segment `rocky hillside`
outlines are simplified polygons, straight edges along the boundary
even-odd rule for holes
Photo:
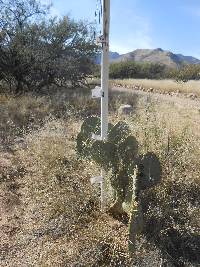
[[[190,64],[200,64],[200,60],[196,58],[189,56],[185,56],[181,54],[175,54],[169,51],[162,50],[161,48],[156,48],[158,49],[139,49],[135,50],[135,51],[120,55],[119,54],[118,58],[116,53],[114,58],[112,57],[110,58],[111,62],[119,62],[128,61],[145,62],[158,63],[163,64],[169,67],[179,67],[183,64],[185,63]]]

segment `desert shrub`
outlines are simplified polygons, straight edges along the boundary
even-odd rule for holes
[[[0,46],[0,51],[1,55],[0,62],[0,80],[7,84],[15,93],[20,93],[24,91],[38,91],[42,88],[52,85],[65,86],[74,86],[82,82],[87,76],[91,74],[93,64],[92,59],[95,53],[96,48],[93,42],[93,38],[90,27],[83,22],[76,22],[67,16],[60,18],[46,16],[49,12],[49,6],[41,4],[39,0],[30,0],[26,1],[20,0],[10,0],[6,1],[0,1],[0,6],[1,12],[0,19],[1,23]]]
[[[28,94],[19,96],[0,94],[0,109],[1,113],[0,122],[0,131],[1,145],[8,145],[12,146],[14,142],[18,140],[20,143],[20,138],[23,138],[23,135],[35,129],[39,129],[45,122],[48,118],[52,117],[60,119],[77,118],[81,118],[87,115],[96,114],[100,114],[100,109],[98,103],[90,97],[91,92],[86,89],[71,89],[62,93],[62,90],[57,91],[56,89],[54,93],[47,95],[40,96],[36,94]]]
[[[199,64],[192,64],[188,65],[185,65],[180,68],[180,69],[172,71],[171,73],[171,77],[175,79],[176,81],[181,82],[186,82],[190,80],[199,80],[200,78],[200,68]]]
[[[68,100],[68,107],[70,111],[71,115],[75,116],[76,117],[83,118],[86,116],[94,115],[99,115],[101,111],[100,110],[100,101],[98,101],[94,99],[91,98],[91,91],[84,93],[83,95],[82,93],[80,94],[78,93],[74,96],[69,99]]]
[[[110,78],[113,79],[117,79],[136,78],[143,78],[156,79],[165,78],[166,68],[165,66],[160,64],[154,63],[139,63],[132,61],[126,61],[128,62],[112,63],[110,66]]]
[[[126,62],[112,63],[110,66],[110,78],[113,79],[172,79],[178,82],[186,82],[190,80],[199,80],[200,76],[200,69],[199,64],[197,64],[183,65],[178,68],[169,68],[161,64],[155,63],[140,63],[132,61],[124,61]],[[97,76],[98,78],[98,75],[94,75]]]
[[[10,96],[0,95],[0,107],[1,111],[0,124],[0,135],[2,144],[8,145],[12,145],[16,137],[21,137],[27,132],[32,129],[39,128],[43,123],[44,118],[51,115],[53,110],[50,102],[47,98],[41,97],[35,97],[32,95],[27,95],[18,97]]]

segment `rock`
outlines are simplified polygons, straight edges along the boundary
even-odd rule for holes
[[[118,113],[122,115],[123,114],[128,115],[133,112],[133,107],[131,105],[125,104],[126,105],[121,105],[118,110]]]

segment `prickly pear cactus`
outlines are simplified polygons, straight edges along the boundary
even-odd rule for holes
[[[122,142],[122,141],[126,139],[130,133],[130,129],[127,123],[126,123],[122,121],[119,122],[111,128],[108,132],[108,141],[117,145],[118,144]]]
[[[100,135],[100,127],[101,123],[100,118],[95,116],[90,116],[92,117],[88,117],[83,123],[81,127],[81,132],[85,134],[86,135],[90,136],[93,133],[98,133],[98,131]]]
[[[123,120],[114,125],[109,124],[108,136],[107,140],[93,140],[91,134],[100,135],[100,119],[97,117],[88,117],[83,123],[80,132],[77,137],[77,151],[80,156],[93,160],[102,168],[111,174],[109,180],[114,192],[114,202],[108,211],[115,215],[123,215],[124,213],[128,214],[130,219],[129,226],[129,245],[130,251],[134,250],[135,239],[137,234],[142,229],[143,221],[142,207],[140,203],[140,192],[155,185],[160,181],[161,173],[161,166],[159,161],[155,154],[150,152],[144,155],[138,155],[139,146],[135,137],[130,135],[131,132],[129,126]]]
[[[108,142],[102,141],[100,141],[96,140],[98,141],[94,141],[91,148],[91,156],[94,161],[100,166],[104,169],[107,170],[113,166],[114,166],[115,162],[115,161],[119,160],[117,158],[116,148],[114,144]]]
[[[121,156],[121,158],[123,166],[129,166],[136,158],[138,154],[138,143],[135,137],[133,136],[128,136],[125,140],[120,143],[118,147],[118,152]]]
[[[161,165],[159,160],[155,154],[151,152],[149,152],[144,155],[138,157],[134,177],[134,179],[133,183],[134,187],[132,198],[132,208],[130,213],[129,228],[129,250],[131,254],[135,251],[135,242],[137,234],[141,233],[143,228],[144,221],[143,220],[143,214],[141,201],[140,196],[140,192],[153,186],[154,186],[160,182],[161,176]]]
[[[110,178],[111,184],[115,192],[115,201],[113,205],[110,209],[111,212],[116,215],[125,212],[122,206],[127,196],[129,186],[131,178],[132,173],[129,171],[134,169],[135,164],[135,160],[133,160],[137,157],[138,149],[138,143],[135,137],[130,135],[131,132],[129,126],[124,122],[119,122],[112,127],[108,133],[108,140],[115,145],[117,153],[117,160],[115,165],[112,169],[112,174]]]
[[[132,207],[131,212],[129,218],[129,226],[128,224],[129,232],[129,239],[128,244],[130,255],[132,256],[136,248],[136,239],[137,235],[141,233],[143,229],[143,216],[142,207],[140,202],[133,201],[132,203]]]
[[[91,116],[93,117],[88,117],[83,123],[81,127],[81,130],[77,137],[76,149],[79,156],[87,158],[90,158],[91,156],[91,149],[93,142],[92,138],[92,134],[96,134],[96,135],[100,134],[100,130],[101,124],[100,118],[95,116]]]

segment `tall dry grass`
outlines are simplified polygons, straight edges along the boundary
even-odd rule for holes
[[[152,80],[146,79],[125,79],[121,80],[115,79],[117,80],[110,80],[110,84],[113,86],[118,86],[131,88],[135,88],[140,90],[144,90],[153,91],[155,92],[167,94],[172,93],[177,93],[182,94],[186,96],[193,94],[199,97],[200,95],[200,82],[192,80],[185,83],[183,82],[178,82],[171,80],[156,80],[150,79]]]
[[[140,152],[145,153],[152,150],[160,160],[162,168],[162,182],[155,188],[143,193],[141,198],[144,214],[145,225],[143,232],[147,239],[153,243],[160,251],[165,261],[170,262],[175,266],[197,266],[200,262],[199,250],[200,248],[200,200],[199,196],[200,192],[200,168],[199,164],[200,154],[200,149],[199,132],[196,123],[200,123],[200,116],[192,113],[190,109],[183,107],[178,108],[172,104],[154,101],[150,99],[140,98],[137,103],[137,107],[134,115],[124,118],[131,127],[133,133],[139,142]]]
[[[198,254],[199,236],[199,195],[200,174],[199,159],[200,149],[199,132],[196,126],[200,121],[199,115],[184,107],[154,100],[143,96],[139,97],[128,93],[112,93],[110,100],[110,109],[109,120],[113,122],[124,120],[129,124],[140,145],[140,154],[152,150],[159,158],[162,165],[162,182],[153,190],[145,191],[142,197],[143,205],[145,212],[145,227],[142,236],[138,237],[136,254],[132,261],[129,257],[127,246],[128,232],[127,225],[115,220],[106,214],[102,214],[99,209],[99,188],[90,185],[90,177],[100,172],[94,164],[77,158],[76,153],[76,137],[84,117],[93,114],[99,114],[99,105],[89,98],[89,92],[72,91],[68,92],[62,91],[48,96],[23,96],[17,97],[1,95],[0,108],[6,111],[0,119],[1,123],[1,133],[4,138],[1,139],[0,182],[1,200],[5,202],[1,210],[3,219],[1,225],[0,265],[5,266],[132,266],[160,266],[161,259],[175,266],[196,266],[199,262]],[[134,105],[134,113],[129,116],[118,115],[117,111],[120,105],[128,103]],[[10,122],[15,123],[12,128]]]

